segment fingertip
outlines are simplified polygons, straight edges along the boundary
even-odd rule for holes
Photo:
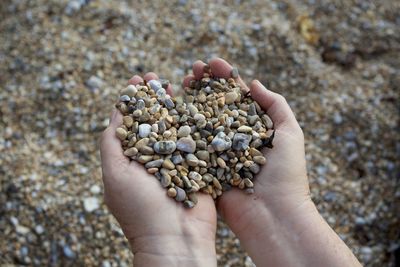
[[[136,85],[142,82],[143,82],[143,80],[140,76],[136,75],[133,76],[133,77],[129,79],[128,84]]]
[[[200,80],[202,77],[203,79],[204,69],[204,68],[207,64],[200,60],[197,60],[193,65],[193,72],[195,79]]]
[[[226,61],[224,59],[220,58],[214,58],[210,60],[209,63],[213,76],[226,79],[230,78],[231,71],[233,67]]]
[[[190,81],[195,80],[195,76],[193,75],[186,75],[184,79],[182,85],[183,88],[191,86],[190,85]]]
[[[116,108],[114,108],[113,112],[112,110],[112,115],[111,115],[109,127],[113,128],[115,129],[121,125],[122,125],[123,121],[123,116],[120,111]]]
[[[169,83],[166,89],[166,91],[168,95],[173,96],[173,92],[174,94],[171,83]]]
[[[153,72],[149,72],[144,75],[144,80],[148,81],[153,80],[158,80],[159,78],[157,74]]]

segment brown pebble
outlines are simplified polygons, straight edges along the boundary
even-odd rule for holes
[[[128,157],[130,157],[134,156],[138,153],[138,149],[135,147],[131,147],[124,151],[124,155]]]
[[[225,169],[226,167],[226,163],[222,158],[218,157],[217,159],[217,163],[221,168]]]
[[[167,191],[167,195],[172,198],[174,198],[177,194],[176,190],[173,188],[169,188]]]
[[[133,123],[134,122],[132,117],[130,116],[124,116],[123,119],[123,124],[127,127],[129,128],[132,127]]]
[[[157,172],[158,172],[158,168],[151,168],[147,169],[147,172],[151,174],[153,174]]]

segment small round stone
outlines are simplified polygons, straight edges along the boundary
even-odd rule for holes
[[[161,167],[162,164],[164,160],[162,159],[157,159],[159,160],[155,160],[147,162],[145,165],[146,168],[157,168]]]
[[[151,80],[149,81],[148,82],[148,83],[152,89],[156,92],[160,89],[162,89],[162,84],[157,80]]]
[[[167,195],[172,198],[175,198],[177,194],[177,190],[176,192],[175,188],[169,188],[167,191]]]
[[[149,124],[140,124],[139,127],[139,136],[142,138],[148,137],[151,131],[151,125]]]
[[[263,156],[255,156],[254,158],[253,156],[253,161],[258,164],[262,165],[266,164],[266,158]]]
[[[121,96],[120,96],[119,100],[122,102],[128,102],[132,99],[127,95],[123,95]]]
[[[222,158],[218,157],[217,159],[217,163],[220,167],[224,169],[225,167],[226,169],[226,163]]]
[[[161,175],[160,182],[161,184],[164,188],[169,186],[171,183],[171,176],[169,174],[165,173]]]
[[[247,126],[241,126],[236,130],[240,133],[251,133],[253,129],[251,127]]]
[[[191,131],[191,130],[190,126],[186,125],[184,126],[182,126],[179,128],[177,136],[180,137],[186,137],[190,135]]]
[[[186,162],[189,166],[193,167],[198,166],[199,162],[199,159],[193,154],[187,154],[186,157]]]
[[[188,176],[189,178],[198,182],[202,180],[202,176],[197,172],[193,171],[190,171]]]
[[[125,140],[128,134],[126,130],[122,128],[120,128],[120,127],[116,129],[116,136],[121,140]]]
[[[162,165],[162,167],[167,169],[171,170],[175,169],[175,166],[173,162],[169,159],[165,159]]]
[[[238,98],[238,94],[235,92],[228,92],[230,93],[226,93],[225,98],[225,103],[228,105],[233,104],[236,100]]]
[[[127,127],[129,128],[132,127],[133,123],[134,122],[132,117],[130,116],[124,116],[123,119],[123,124]]]
[[[189,200],[185,200],[184,203],[183,202],[185,208],[192,208],[196,205],[191,201]]]
[[[189,153],[194,153],[196,148],[196,142],[190,137],[183,137],[179,139],[176,144],[176,148],[181,151]]]
[[[176,142],[171,141],[167,140],[169,141],[160,141],[155,143],[153,147],[154,151],[158,154],[162,154],[164,155],[171,154],[175,151],[177,147],[175,143]]]
[[[121,91],[121,95],[126,95],[132,98],[133,97],[135,96],[137,92],[137,88],[133,85],[128,85],[126,88]]]
[[[131,147],[124,151],[124,155],[128,157],[130,157],[134,156],[138,153],[138,149],[135,147]]]
[[[232,143],[229,137],[223,132],[219,132],[213,139],[211,143],[212,146],[215,150],[220,152],[228,149],[231,147]]]
[[[233,142],[232,147],[234,150],[244,151],[245,150],[249,147],[249,143],[250,143],[252,137],[249,135],[242,133],[236,133],[233,138]]]
[[[239,73],[238,69],[234,67],[235,68],[232,68],[230,75],[233,79],[235,79],[239,77]]]
[[[260,170],[260,166],[258,164],[254,163],[252,164],[251,164],[249,168],[252,173],[257,174]]]
[[[178,187],[176,187],[177,194],[175,198],[176,201],[180,202],[184,201],[186,197],[186,193],[182,188]]]

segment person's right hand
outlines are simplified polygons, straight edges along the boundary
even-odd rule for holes
[[[321,217],[310,197],[306,168],[303,133],[293,113],[284,97],[265,88],[259,81],[255,80],[248,87],[239,76],[236,80],[245,92],[250,90],[251,96],[269,116],[274,123],[275,135],[272,149],[265,148],[263,152],[267,161],[253,182],[255,191],[254,195],[248,195],[236,188],[224,193],[218,201],[218,208],[219,212],[235,234],[239,237],[242,244],[257,266],[354,266],[360,264],[351,252]],[[209,66],[213,75],[222,78],[230,78],[232,67],[224,59],[216,58],[209,61]],[[203,75],[205,63],[198,60],[193,66],[194,77],[186,77],[185,82],[193,78],[200,79]]]

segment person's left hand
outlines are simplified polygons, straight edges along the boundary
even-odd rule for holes
[[[124,156],[120,141],[116,136],[115,129],[122,124],[122,114],[115,108],[111,117],[110,124],[102,135],[100,148],[105,194],[105,203],[116,218],[130,243],[134,254],[134,264],[148,266],[216,266],[215,238],[216,228],[216,209],[211,195],[198,194],[198,203],[193,209],[185,209],[183,205],[168,197],[164,189],[154,175],[147,173],[146,169],[139,163],[130,160]],[[143,81],[140,76],[135,76],[129,80],[129,84],[137,84]],[[159,78],[153,73],[148,73],[143,77],[147,81]]]

